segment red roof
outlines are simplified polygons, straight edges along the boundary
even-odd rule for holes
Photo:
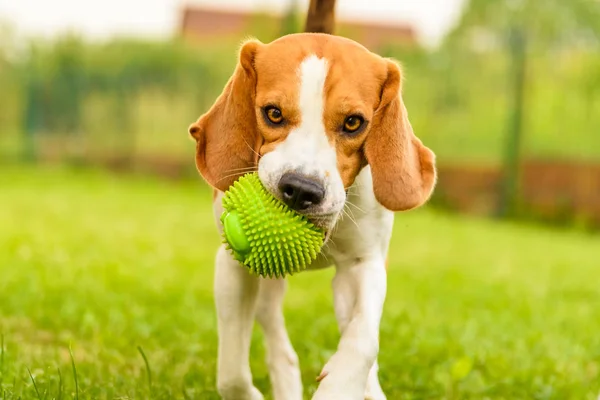
[[[262,31],[266,30],[273,35],[277,35],[280,28],[281,16],[259,14],[247,12],[195,7],[186,7],[183,11],[181,26],[181,33],[184,37],[194,40],[211,40],[218,36],[226,36],[244,38],[256,34],[257,22]],[[350,38],[359,42],[372,50],[376,50],[383,45],[391,43],[413,44],[417,42],[416,34],[412,26],[404,25],[381,24],[375,22],[353,21],[338,21],[336,33]]]

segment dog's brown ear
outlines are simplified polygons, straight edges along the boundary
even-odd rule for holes
[[[203,178],[212,186],[222,191],[227,190],[235,181],[239,177],[248,171],[251,167],[256,166],[261,139],[258,132],[254,108],[255,104],[256,73],[253,60],[263,43],[253,40],[245,43],[240,50],[238,64],[232,76],[212,107],[194,123],[189,128],[189,133],[196,141],[196,165]]]
[[[401,97],[401,72],[399,66],[392,61],[386,60],[388,69],[387,78],[382,89],[380,104],[374,116],[374,124],[366,140],[364,150],[367,161],[371,167],[375,197],[387,209],[394,211],[402,211],[418,207],[426,202],[432,193],[436,181],[435,154],[422,143],[414,134],[407,116],[407,111]]]

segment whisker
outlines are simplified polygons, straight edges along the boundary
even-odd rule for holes
[[[351,216],[355,218],[355,216],[352,210],[348,207],[350,205],[348,204],[344,204],[344,206],[342,210],[345,211],[349,212],[351,215]]]
[[[328,249],[331,249],[331,247],[337,248],[337,245],[333,239],[334,234],[335,232],[335,228],[334,231],[333,229],[329,235],[329,239],[327,241]]]
[[[245,171],[249,171],[256,170],[257,168],[257,166],[250,166],[252,167],[248,167],[236,168],[224,171],[225,173],[234,172]]]
[[[322,248],[320,252],[320,253],[325,259],[328,263],[330,263],[332,262],[323,250],[323,248]],[[326,249],[326,250],[330,250],[329,249],[328,243],[324,243],[323,247],[328,247]]]
[[[353,218],[356,222],[356,217],[353,212],[348,206],[347,208],[345,204],[343,209],[350,214],[351,218]]]
[[[243,137],[243,139],[246,144],[251,151],[259,157],[257,158],[261,158],[261,155],[255,150],[254,149],[247,141],[245,137]]]
[[[229,174],[222,177],[214,183],[217,183],[222,181],[222,180],[235,176],[240,176],[245,174],[245,172],[236,172],[238,173]]]
[[[359,231],[360,233],[360,229],[357,223],[353,217],[344,209],[342,211],[344,215],[348,216],[348,218],[352,221]]]
[[[366,214],[366,211],[361,208],[355,204],[348,200],[346,200],[346,204],[347,204],[354,207],[359,211],[365,214]]]
[[[353,188],[359,188],[364,186],[364,184],[357,182],[353,182],[355,183],[352,183],[349,187],[345,188],[347,190]]]

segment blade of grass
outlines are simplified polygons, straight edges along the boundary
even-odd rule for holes
[[[0,387],[2,387],[3,380],[4,374],[4,359],[5,355],[4,346],[4,334],[0,334]]]
[[[62,384],[62,374],[60,368],[57,367],[58,374],[59,378],[58,389],[58,393],[57,400],[62,400],[62,389],[63,391]]]
[[[0,387],[2,387],[2,383],[4,379],[4,333],[0,335]]]
[[[42,398],[39,392],[37,385],[33,376],[29,368],[27,368],[27,370],[33,384],[36,394],[38,398],[38,400],[42,400]]]
[[[183,382],[182,385],[182,393],[185,400],[192,400],[192,399],[187,392],[185,385],[185,382]]]
[[[148,360],[141,346],[137,346],[138,351],[141,355],[144,361],[146,369],[148,385],[148,389],[150,394],[152,393],[152,380],[151,371]]]
[[[72,366],[74,379],[75,385],[75,400],[79,400],[79,389],[78,382],[77,371],[75,363],[71,345],[69,346],[69,350]]]

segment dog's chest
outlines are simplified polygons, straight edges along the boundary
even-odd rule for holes
[[[346,203],[336,225],[325,244],[319,257],[307,269],[319,269],[328,267],[336,263],[357,262],[374,254],[386,254],[391,234],[394,217],[393,212],[387,210],[376,201],[372,188],[372,180],[370,170],[367,166],[358,176],[355,182],[349,189]]]

